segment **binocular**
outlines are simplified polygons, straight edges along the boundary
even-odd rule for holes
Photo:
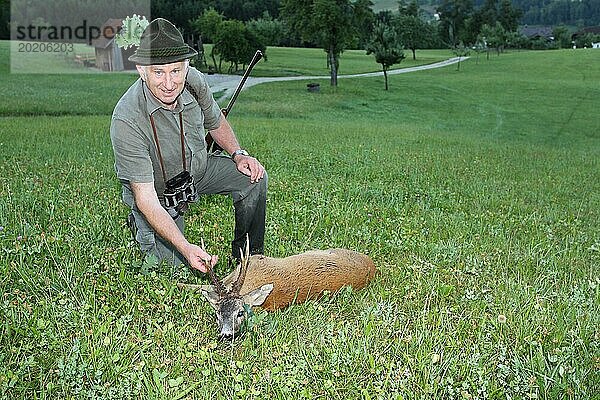
[[[165,189],[163,193],[166,209],[173,218],[176,218],[186,212],[188,207],[188,203],[196,201],[198,197],[194,183],[193,178],[188,171],[184,171],[169,180],[165,184]]]

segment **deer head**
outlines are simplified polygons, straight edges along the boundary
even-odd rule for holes
[[[206,263],[207,270],[213,284],[207,289],[201,289],[202,294],[211,305],[216,313],[216,318],[219,331],[219,336],[223,339],[234,339],[238,334],[241,326],[248,317],[248,313],[249,307],[261,305],[273,289],[273,284],[268,284],[264,285],[249,292],[244,294],[240,294],[244,281],[249,262],[249,246],[247,242],[245,255],[240,248],[241,260],[238,276],[228,291],[222,282],[216,275],[213,269]]]

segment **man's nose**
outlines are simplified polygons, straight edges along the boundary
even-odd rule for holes
[[[171,74],[166,74],[165,83],[165,88],[168,90],[172,90],[174,87],[174,79],[169,75]]]

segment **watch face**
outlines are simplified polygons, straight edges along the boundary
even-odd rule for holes
[[[250,154],[245,150],[237,150],[232,154],[232,158],[235,158],[235,156],[240,155],[248,156]]]

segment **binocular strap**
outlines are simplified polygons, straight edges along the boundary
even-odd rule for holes
[[[167,181],[166,173],[164,163],[159,143],[156,126],[155,125],[154,119],[152,114],[150,114],[150,121],[153,132],[155,144],[156,145],[159,161],[163,177],[165,184]],[[180,134],[182,159],[183,170],[187,171],[185,151],[185,143],[183,126],[182,111],[180,111],[179,114]]]

